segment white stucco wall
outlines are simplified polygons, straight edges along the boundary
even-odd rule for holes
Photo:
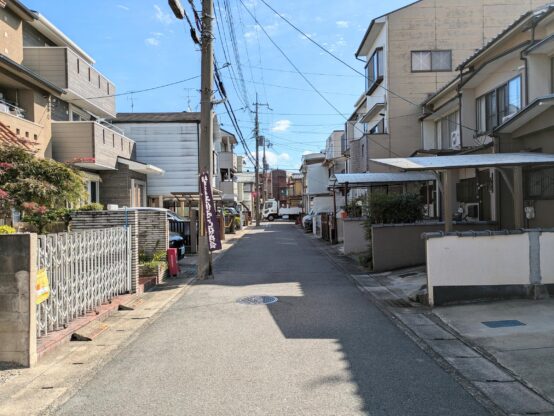
[[[441,238],[431,238],[427,240],[427,264],[429,295],[429,301],[433,305],[433,286],[477,286],[492,285],[529,284],[530,269],[529,262],[529,237],[526,233],[517,235],[466,237],[449,236]]]

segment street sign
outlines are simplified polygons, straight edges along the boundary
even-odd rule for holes
[[[204,211],[204,224],[208,240],[208,246],[210,251],[219,250],[222,248],[221,242],[220,229],[217,223],[217,216],[215,204],[213,200],[210,178],[207,172],[203,172],[200,177],[201,191],[201,198]]]

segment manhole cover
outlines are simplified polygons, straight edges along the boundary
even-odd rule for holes
[[[245,305],[253,305],[272,304],[278,301],[278,298],[273,296],[260,295],[256,295],[254,296],[250,296],[242,297],[237,300],[237,303]]]

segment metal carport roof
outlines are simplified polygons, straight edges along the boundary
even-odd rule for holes
[[[368,173],[337,174],[330,178],[329,183],[329,187],[346,185],[347,183],[350,188],[363,187],[368,187],[374,185],[378,185],[394,183],[421,182],[436,180],[434,174],[419,172],[398,172],[384,173],[370,172]]]
[[[373,162],[388,166],[392,166],[407,171],[442,170],[446,170],[462,168],[475,168],[498,167],[520,166],[531,165],[554,164],[554,154],[534,153],[497,153],[491,154],[454,155],[433,157],[419,157],[380,159],[372,159]]]

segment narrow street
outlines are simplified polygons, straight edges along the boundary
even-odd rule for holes
[[[378,310],[309,239],[290,224],[273,223],[245,235],[216,265],[216,279],[198,283],[108,363],[55,413],[63,415],[370,415],[479,415],[487,413],[451,376],[444,371]],[[249,295],[270,295],[278,297],[278,302],[268,305],[245,305],[236,303],[237,298]]]

